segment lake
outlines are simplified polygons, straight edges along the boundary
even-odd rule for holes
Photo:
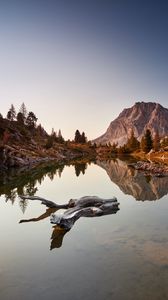
[[[55,299],[91,300],[106,300],[110,299],[135,300],[162,300],[168,298],[168,287],[167,283],[168,273],[168,183],[168,177],[159,178],[144,174],[129,167],[128,161],[116,159],[109,161],[101,161],[58,167],[53,164],[39,167],[32,170],[13,170],[7,173],[3,172],[0,178],[0,235],[1,239],[0,262],[0,300],[7,300]],[[108,215],[95,218],[79,218],[70,231],[59,230],[50,223],[50,215],[53,211],[43,205],[38,201],[21,200],[17,194],[37,195],[61,204],[66,203],[72,198],[95,195],[104,198],[117,197],[121,209],[115,214]]]

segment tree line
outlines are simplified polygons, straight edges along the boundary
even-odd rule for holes
[[[29,127],[35,128],[36,124],[36,123],[38,119],[34,113],[35,112],[30,111],[28,112],[26,107],[24,103],[22,103],[18,112],[16,112],[16,110],[13,104],[11,104],[11,106],[7,113],[7,117],[6,115],[7,120],[13,122],[13,121],[17,121],[19,125],[27,125]]]
[[[118,144],[117,143],[113,143],[112,146],[110,143],[105,146],[108,147],[109,147],[111,152],[113,153],[124,154],[128,154],[135,151],[142,151],[146,153],[147,153],[153,149],[155,151],[159,151],[160,149],[168,146],[168,137],[160,138],[159,134],[160,133],[156,132],[153,138],[150,129],[146,129],[146,130],[140,141],[136,138],[133,130],[132,129],[131,134],[127,141],[127,143],[122,146],[118,146]]]
[[[52,131],[51,133],[48,137],[46,145],[46,149],[47,147],[48,149],[52,147],[53,147],[54,143],[60,143],[62,144],[69,142],[77,144],[84,144],[88,143],[89,144],[87,141],[87,138],[84,132],[82,132],[82,135],[78,129],[75,131],[75,135],[73,140],[71,142],[70,140],[66,141],[65,142],[65,140],[62,135],[60,128],[58,132],[58,134],[52,127]]]
[[[43,128],[40,123],[37,127],[37,121],[38,119],[33,111],[28,111],[24,103],[22,103],[17,113],[16,109],[12,103],[11,106],[8,111],[6,117],[7,120],[13,124],[17,124],[22,128],[24,127],[30,129],[34,129],[36,128],[39,132],[43,133],[45,132],[44,128]],[[55,143],[61,143],[61,144],[65,143],[65,140],[60,129],[56,132],[53,127],[51,133],[52,134],[47,134],[48,138],[47,137],[46,148],[51,148],[54,144]],[[87,138],[84,132],[80,133],[81,132],[77,129],[74,134],[74,138],[71,142],[82,144],[88,143],[87,142]],[[0,116],[0,120],[3,120],[3,117],[1,113]]]

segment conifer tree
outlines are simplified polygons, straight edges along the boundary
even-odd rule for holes
[[[36,123],[38,119],[37,118],[33,112],[32,111],[28,113],[28,115],[26,119],[26,124],[30,127],[35,128]]]
[[[11,113],[10,109],[7,113],[7,118],[10,122],[11,120]]]
[[[75,143],[86,143],[87,141],[87,139],[84,132],[82,132],[82,135],[78,129],[77,129],[75,133],[75,138],[74,139]]]
[[[13,120],[16,119],[16,112],[13,104],[11,104],[11,106],[7,114],[7,119],[11,121],[15,121]]]
[[[58,135],[57,139],[59,143],[64,143],[64,139],[62,135],[61,130],[59,128]]]
[[[16,120],[16,111],[14,105],[12,103],[10,110],[11,110],[11,114],[12,122],[15,118]]]
[[[51,135],[53,139],[53,141],[56,141],[57,139],[57,135],[54,129],[55,128],[52,128]]]
[[[117,153],[117,148],[118,144],[117,143],[113,143],[111,147],[111,152],[113,153]]]
[[[148,129],[147,129],[144,135],[141,140],[141,146],[142,152],[143,150],[146,154],[148,152],[152,149],[153,145],[153,139],[152,141],[151,131]]]
[[[23,117],[24,123],[25,123],[27,116],[27,111],[26,107],[24,103],[22,103],[19,111],[22,115]]]
[[[145,151],[145,138],[146,137],[142,136],[140,144],[140,149],[143,151]]]
[[[153,147],[155,151],[158,151],[160,147],[160,139],[158,131],[156,131],[153,142]]]
[[[80,138],[80,142],[82,143],[86,143],[87,141],[86,137],[84,132],[82,132],[82,134]]]
[[[17,116],[17,120],[18,124],[23,125],[24,125],[24,117],[22,113],[20,112],[18,112]]]
[[[135,151],[135,150],[139,149],[139,145],[140,145],[139,141],[137,139],[134,134],[134,132],[132,129],[131,134],[131,135],[129,139],[128,140],[126,145],[129,150],[131,151]]]
[[[77,129],[75,133],[75,138],[74,139],[75,143],[80,143],[80,141],[81,135],[79,130]]]

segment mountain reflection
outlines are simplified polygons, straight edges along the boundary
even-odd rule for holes
[[[155,176],[145,176],[140,172],[130,167],[129,167],[128,163],[119,159],[108,161],[96,161],[97,165],[104,169],[107,173],[111,180],[113,182],[118,185],[118,186],[124,194],[132,195],[136,200],[143,200],[141,201],[150,200],[155,200],[161,198],[168,193],[168,177],[164,177],[160,178]]]
[[[159,178],[154,176],[145,176],[140,172],[131,168],[125,160],[115,159],[116,160],[104,161],[97,161],[96,164],[102,168],[105,169],[112,182],[113,182],[119,186],[123,193],[131,195],[137,200],[154,200],[159,199],[168,193],[168,177]],[[30,169],[21,168],[4,171],[0,171],[0,196],[4,195],[6,202],[9,201],[14,202],[18,195],[27,195],[31,196],[35,195],[38,191],[38,186],[41,185],[45,178],[48,177],[52,181],[57,177],[61,177],[62,173],[64,169],[65,165],[58,165],[54,162],[48,164],[44,164],[38,167],[34,167]],[[74,167],[74,172],[76,176],[83,176],[86,172],[88,165],[92,162],[85,160],[80,160],[76,161],[73,161],[66,165],[70,166],[70,165]],[[29,202],[20,200],[19,204],[22,211],[24,213]]]

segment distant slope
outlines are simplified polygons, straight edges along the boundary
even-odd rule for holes
[[[153,137],[157,131],[161,137],[168,135],[168,109],[161,106],[160,104],[151,102],[138,102],[130,108],[123,110],[120,114],[115,120],[111,122],[106,132],[101,136],[93,140],[92,142],[98,144],[105,144],[110,142],[111,144],[116,143],[120,146],[124,145],[127,141],[128,137],[129,137],[132,130],[133,130],[136,137],[137,137],[139,141],[147,128],[151,130]]]

